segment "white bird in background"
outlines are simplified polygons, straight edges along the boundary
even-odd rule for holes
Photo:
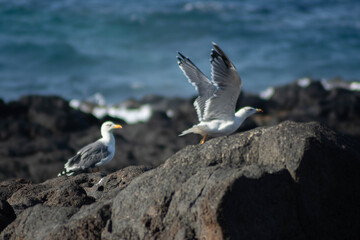
[[[102,137],[96,141],[84,147],[77,152],[77,154],[68,160],[64,167],[65,169],[64,171],[58,174],[58,176],[65,175],[71,176],[76,173],[97,167],[99,167],[106,163],[110,162],[114,156],[115,152],[115,141],[114,137],[112,133],[113,129],[118,129],[123,127],[112,122],[108,121],[102,124],[101,129],[101,133]]]
[[[192,63],[190,59],[186,57],[179,52],[178,61],[179,66],[192,85],[194,85],[199,95],[194,102],[194,106],[196,110],[199,122],[198,124],[183,132],[178,136],[182,136],[191,133],[199,134],[203,136],[200,144],[204,143],[207,136],[215,137],[228,135],[234,132],[239,128],[246,118],[257,112],[262,112],[262,110],[251,107],[244,107],[235,112],[236,103],[240,94],[242,83],[241,79],[235,67],[226,55],[216,43],[212,43],[215,49],[212,49],[211,56],[211,70],[212,82]]]

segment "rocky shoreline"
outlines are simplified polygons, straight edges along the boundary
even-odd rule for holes
[[[113,161],[108,165],[104,166],[103,171],[109,173],[131,165],[142,165],[150,167],[158,166],[180,149],[199,142],[200,137],[196,135],[178,136],[181,131],[188,128],[197,122],[196,114],[192,105],[193,99],[168,98],[156,96],[148,96],[140,100],[129,100],[123,103],[128,109],[135,110],[145,105],[152,109],[148,121],[134,124],[127,124],[122,120],[107,115],[99,119],[90,114],[95,106],[85,108],[89,113],[76,110],[69,106],[69,102],[57,96],[25,96],[16,101],[5,103],[0,100],[0,180],[12,178],[22,178],[29,179],[34,182],[41,182],[54,177],[62,170],[64,162],[83,146],[99,138],[100,134],[99,127],[104,120],[112,120],[127,126],[115,133],[117,150]],[[266,99],[262,98],[257,95],[244,93],[239,98],[238,107],[253,106],[264,110],[263,114],[257,114],[245,121],[238,131],[240,132],[260,126],[271,126],[286,120],[301,122],[317,121],[328,126],[334,130],[360,140],[360,92],[341,88],[325,89],[321,81],[313,81],[309,79],[309,83],[305,86],[297,81],[291,84],[272,89],[272,95]],[[83,109],[90,104],[85,102],[81,104]]]
[[[326,90],[323,83],[309,79],[306,84],[298,82],[272,89],[271,95],[264,97],[244,93],[239,97],[238,107],[248,105],[263,109],[265,113],[255,115],[246,121],[236,134],[207,141],[204,145],[198,145],[199,137],[194,135],[178,137],[179,132],[197,122],[191,99],[170,99],[151,95],[139,101],[126,101],[127,106],[135,109],[147,104],[152,110],[148,121],[132,124],[105,114],[100,120],[91,114],[71,108],[67,100],[54,96],[26,96],[16,101],[5,103],[0,100],[0,201],[0,226],[2,239],[220,239],[290,239],[323,239],[360,239],[360,215],[358,204],[360,197],[359,176],[360,154],[359,147],[360,131],[360,92],[338,87]],[[64,163],[76,150],[100,136],[99,125],[108,118],[126,126],[115,134],[117,147],[114,160],[99,173],[85,173],[72,177],[55,177],[62,169]]]

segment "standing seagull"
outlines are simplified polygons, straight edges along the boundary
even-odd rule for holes
[[[211,53],[211,70],[212,82],[194,65],[190,59],[178,52],[178,63],[180,68],[188,79],[191,84],[195,86],[199,95],[194,102],[194,106],[198,116],[199,124],[195,125],[189,129],[182,132],[179,136],[182,136],[191,133],[199,134],[203,136],[200,144],[204,143],[207,136],[215,137],[228,135],[237,130],[246,118],[257,112],[262,112],[262,110],[249,107],[244,107],[235,112],[236,103],[240,93],[242,85],[241,79],[235,67],[226,55],[217,44],[213,42],[214,48]]]
[[[96,141],[84,147],[77,152],[77,154],[68,160],[64,167],[65,169],[64,171],[58,174],[58,176],[65,175],[70,176],[77,172],[78,172],[97,167],[109,162],[114,157],[115,151],[115,140],[111,130],[122,128],[122,125],[117,125],[110,121],[104,122],[101,127],[101,133],[102,137]]]

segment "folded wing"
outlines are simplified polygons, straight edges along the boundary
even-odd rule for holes
[[[66,169],[76,170],[92,168],[96,165],[95,164],[99,162],[109,156],[110,154],[106,145],[99,141],[90,144],[79,150],[75,156],[69,159],[65,166]]]

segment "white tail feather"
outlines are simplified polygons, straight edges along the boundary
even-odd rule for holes
[[[189,128],[191,129],[184,130],[180,135],[179,133],[179,136],[183,136],[190,133],[193,133],[193,128]]]

